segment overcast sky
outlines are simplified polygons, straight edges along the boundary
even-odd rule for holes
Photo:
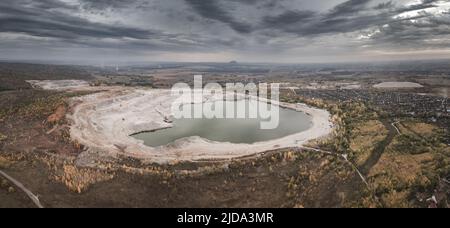
[[[57,60],[95,63],[117,61],[173,61],[196,62],[200,61],[217,62],[236,60],[243,62],[282,62],[286,63],[363,61],[409,59],[450,58],[450,1],[431,0],[215,0],[0,0],[0,59],[29,60]]]

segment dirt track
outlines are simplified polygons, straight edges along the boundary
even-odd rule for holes
[[[387,146],[391,143],[394,138],[398,133],[396,128],[388,121],[390,120],[383,120],[382,122],[386,129],[388,129],[388,134],[385,139],[376,145],[376,146],[371,153],[371,154],[364,164],[362,164],[359,168],[364,175],[368,174],[372,168],[372,167],[376,165],[383,154]]]

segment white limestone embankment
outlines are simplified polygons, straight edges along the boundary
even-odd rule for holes
[[[411,82],[382,82],[384,83],[380,83],[373,86],[374,88],[383,89],[401,88],[423,88],[424,86],[420,84]]]
[[[251,144],[236,144],[210,141],[199,137],[193,137],[181,139],[169,145],[154,148],[144,145],[143,141],[138,140],[130,136],[135,133],[146,131],[152,131],[173,126],[164,121],[166,116],[171,116],[171,105],[175,98],[171,96],[170,90],[164,90],[133,88],[115,88],[111,90],[75,98],[72,99],[73,111],[68,117],[71,125],[70,131],[72,139],[89,148],[80,158],[86,163],[99,158],[112,158],[122,155],[142,159],[147,162],[166,163],[181,161],[192,161],[205,160],[228,159],[257,154],[270,150],[300,146],[308,141],[328,135],[332,130],[330,115],[327,111],[306,106],[302,104],[280,104],[281,106],[308,113],[312,118],[312,127],[305,131],[279,139]]]
[[[26,81],[31,84],[33,87],[37,88],[41,88],[47,90],[55,90],[59,91],[74,90],[84,90],[89,87],[89,83],[85,81],[81,80],[28,80],[30,81]]]

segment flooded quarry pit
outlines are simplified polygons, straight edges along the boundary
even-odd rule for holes
[[[173,127],[149,132],[138,133],[132,136],[137,139],[143,140],[145,145],[155,147],[167,145],[181,139],[196,136],[209,140],[217,142],[226,142],[240,144],[248,144],[281,138],[290,135],[304,131],[312,126],[312,118],[303,112],[299,112],[291,109],[281,108],[279,112],[280,121],[278,127],[274,129],[260,129],[260,122],[266,119],[260,117],[252,118],[248,115],[244,118],[202,118],[198,119],[192,118],[184,118],[174,119]],[[213,105],[218,108],[220,113],[226,113],[227,109],[235,110],[240,105],[245,105],[246,110],[257,110],[259,106],[266,105],[264,102],[252,103],[247,100],[241,100],[239,101],[215,102]],[[200,108],[196,106],[203,106],[203,104],[189,104],[191,109]]]
[[[278,128],[270,130],[261,130],[260,125],[262,118],[192,119],[187,118],[175,119],[172,112],[172,104],[176,98],[171,95],[171,90],[116,86],[92,87],[83,82],[68,81],[70,87],[65,85],[65,81],[44,81],[39,82],[33,81],[34,86],[46,89],[74,91],[92,91],[92,93],[72,98],[69,101],[71,112],[65,116],[70,126],[70,134],[71,140],[78,142],[87,149],[77,157],[78,164],[95,166],[97,160],[112,159],[123,157],[130,157],[138,159],[145,163],[157,163],[161,164],[188,161],[223,160],[253,155],[276,149],[299,147],[311,140],[328,136],[332,131],[332,125],[328,111],[308,106],[303,104],[283,103],[277,104],[280,112]],[[206,96],[205,103],[218,101]],[[232,104],[227,101],[223,108]],[[202,105],[189,103],[184,105]]]

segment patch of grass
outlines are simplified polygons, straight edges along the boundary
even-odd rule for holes
[[[56,111],[58,107],[67,107],[67,103],[66,101],[70,94],[48,94],[43,96],[29,97],[25,98],[19,102],[6,107],[0,111],[0,120],[8,121],[15,120],[19,118],[23,119],[34,119],[45,120]]]
[[[445,138],[446,134],[445,129],[438,127],[434,125],[421,122],[418,120],[410,120],[403,122],[400,126],[401,132],[408,136],[415,138],[416,141],[422,141],[422,144],[426,144],[429,146],[436,146],[439,144],[445,143]]]
[[[450,148],[444,139],[448,134],[446,130],[432,124],[427,123],[420,119],[403,119],[396,125],[400,130],[402,135],[396,135],[390,144],[385,146],[384,152],[378,162],[370,170],[367,177],[369,188],[361,191],[362,196],[359,200],[350,202],[351,207],[417,207],[428,206],[421,195],[425,197],[430,197],[436,193],[442,178],[448,178],[450,174]],[[328,109],[332,115],[335,126],[334,137],[326,142],[319,144],[319,148],[325,148],[331,151],[348,154],[351,161],[358,165],[365,162],[375,147],[389,135],[386,123],[382,123],[384,114],[381,110],[377,110],[367,104],[356,102],[342,102],[332,103],[316,100],[300,99],[294,102],[301,102],[318,107]],[[297,186],[295,180],[290,179],[288,187]],[[440,200],[445,204],[446,200]],[[383,120],[389,122],[394,120]]]
[[[14,163],[9,160],[5,158],[1,157],[0,158],[0,168],[2,169],[6,169],[10,167],[12,166],[10,165],[14,165],[12,164]]]
[[[85,95],[93,93],[94,92],[78,92],[68,93],[33,91],[28,91],[24,95],[18,94],[12,94],[13,98],[6,96],[0,97],[6,100],[12,100],[11,102],[7,102],[4,104],[0,105],[0,122],[5,121],[11,118],[38,118],[43,119],[48,117],[52,114],[54,114],[58,107],[67,107],[67,100],[74,97]]]
[[[414,122],[410,121],[408,122],[402,123],[405,127],[406,128],[414,133],[423,137],[431,137],[435,135],[436,135],[437,132],[439,132],[439,128],[433,125],[421,122]]]
[[[67,164],[63,166],[62,170],[59,170],[55,176],[55,179],[65,184],[70,190],[78,193],[82,193],[84,191],[91,185],[96,183],[110,180],[114,178],[114,175],[102,171],[91,169],[82,169],[75,166]]]
[[[352,133],[350,144],[350,148],[352,153],[355,157],[355,161],[357,165],[362,165],[367,159],[371,154],[377,144],[384,140],[388,133],[388,131],[380,121],[376,120],[371,120],[366,122],[362,122],[356,125]]]
[[[55,111],[58,106],[65,105],[64,95],[55,95],[47,98],[43,98],[35,100],[35,101],[30,104],[23,107],[19,108],[17,113],[21,116],[26,117],[40,117],[44,116],[46,117],[50,115]]]
[[[450,148],[439,140],[443,132],[433,125],[417,122],[406,121],[399,125],[402,134],[395,137],[382,156],[379,161],[369,172],[368,179],[373,195],[367,196],[367,198],[372,198],[376,197],[384,207],[414,207],[427,206],[426,203],[417,200],[418,194],[422,194],[426,197],[430,197],[435,194],[438,188],[440,180],[448,176],[450,171]]]
[[[8,137],[7,136],[2,134],[1,132],[0,135],[0,142],[6,140]]]
[[[407,154],[420,154],[438,151],[442,147],[446,147],[445,142],[445,130],[433,125],[421,122],[418,122],[418,120],[407,120],[409,121],[404,121],[399,124],[400,131],[402,132],[402,135],[396,137],[393,141],[392,146],[393,151],[400,153]]]
[[[400,153],[416,155],[414,154],[421,154],[430,152],[434,149],[430,146],[430,142],[427,141],[419,137],[412,135],[408,135],[404,134],[400,136],[399,136],[394,140],[392,145],[394,150]]]

